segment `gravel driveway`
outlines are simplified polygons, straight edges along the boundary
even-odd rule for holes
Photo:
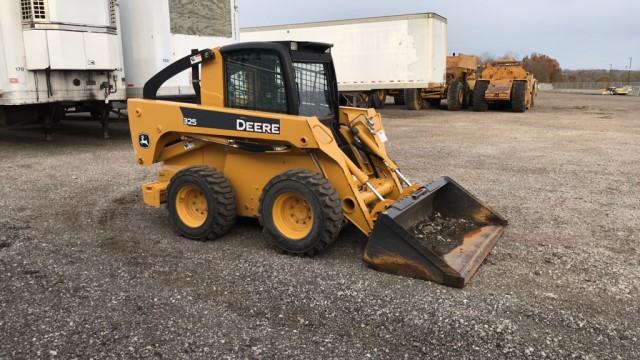
[[[138,193],[140,183],[153,179],[155,169],[137,167],[125,123],[114,124],[113,140],[103,141],[98,123],[65,121],[54,142],[45,143],[38,132],[0,130],[0,359],[29,358],[353,358],[636,358],[640,357],[640,252],[640,98],[548,94],[542,93],[534,110],[525,114],[456,112],[433,109],[411,112],[392,106],[382,110],[390,142],[390,152],[410,178],[424,182],[441,175],[451,176],[511,221],[506,233],[480,272],[463,291],[368,269],[360,258],[367,239],[348,226],[336,244],[315,259],[281,256],[266,245],[257,221],[242,219],[230,234],[214,242],[200,243],[177,237],[168,224],[166,210],[144,207]]]

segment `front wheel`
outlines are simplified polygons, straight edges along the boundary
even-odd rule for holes
[[[423,100],[421,94],[421,89],[405,89],[404,92],[405,104],[409,110],[421,110],[423,107]]]
[[[274,178],[265,186],[260,201],[260,222],[272,245],[284,252],[290,254],[311,256],[320,252],[335,241],[342,227],[344,218],[338,194],[329,181],[319,174],[303,169],[298,169],[286,172]]]
[[[487,111],[489,107],[487,102],[485,98],[485,95],[489,85],[489,81],[477,81],[474,89],[473,100],[473,110],[477,112],[482,112]]]
[[[447,96],[447,104],[448,110],[453,111],[458,111],[462,109],[464,104],[465,92],[465,87],[463,82],[459,80],[455,80],[451,82],[451,83],[448,89]]]

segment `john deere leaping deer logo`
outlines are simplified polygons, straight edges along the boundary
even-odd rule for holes
[[[140,133],[138,137],[139,146],[142,148],[146,149],[150,147],[150,139],[148,135],[143,133]]]

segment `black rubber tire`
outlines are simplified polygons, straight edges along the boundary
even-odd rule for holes
[[[465,98],[465,86],[463,82],[459,80],[453,80],[448,88],[447,97],[447,106],[449,111],[458,111],[462,110],[464,104]]]
[[[404,96],[405,102],[407,109],[412,110],[421,110],[423,107],[423,100],[421,96],[421,89],[404,89]]]
[[[394,96],[394,104],[397,105],[405,105],[405,101],[404,92],[405,91],[401,90]]]
[[[265,187],[260,198],[260,223],[271,245],[283,252],[292,255],[303,255],[312,256],[322,251],[336,240],[345,220],[338,194],[329,181],[319,174],[305,169],[293,169],[273,178]],[[314,222],[311,230],[307,236],[298,240],[292,240],[283,235],[274,224],[273,215],[273,205],[278,196],[286,192],[296,192],[304,198],[312,209]]]
[[[482,112],[487,111],[489,107],[486,101],[485,96],[486,90],[488,89],[489,83],[488,81],[477,81],[475,85],[473,97],[473,110],[477,112]]]
[[[463,109],[467,109],[468,108],[473,107],[473,100],[474,90],[469,87],[468,83],[465,83],[465,96],[464,100]]]
[[[223,174],[207,166],[188,167],[180,171],[173,176],[169,185],[167,195],[167,207],[170,219],[179,234],[190,239],[202,241],[215,239],[227,233],[235,223],[237,215],[235,195],[229,182]],[[176,198],[180,189],[183,185],[190,185],[199,188],[205,196],[208,210],[207,217],[203,225],[197,228],[192,228],[182,222],[176,210]]]
[[[385,106],[386,100],[387,95],[385,90],[374,90],[368,94],[370,101],[370,106],[374,108],[379,109],[383,108]]]
[[[526,99],[528,88],[526,81],[514,81],[512,86],[511,97],[511,107],[513,112],[524,113],[526,110]]]

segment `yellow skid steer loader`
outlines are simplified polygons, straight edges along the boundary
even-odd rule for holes
[[[198,240],[214,239],[223,235],[232,227],[237,216],[258,218],[271,244],[287,254],[314,255],[334,242],[345,223],[351,223],[369,237],[363,259],[374,268],[386,272],[429,280],[455,287],[463,287],[476,272],[503,232],[508,222],[449,178],[442,178],[426,186],[411,183],[388,156],[385,147],[387,139],[379,114],[372,109],[340,107],[330,44],[308,42],[258,42],[234,44],[214,49],[197,50],[158,73],[145,84],[143,99],[129,99],[128,108],[132,141],[139,165],[163,164],[155,181],[142,186],[144,202],[155,208],[166,202],[170,220],[182,236]],[[191,69],[194,91],[192,96],[157,96],[158,91],[164,82],[179,73]]]

